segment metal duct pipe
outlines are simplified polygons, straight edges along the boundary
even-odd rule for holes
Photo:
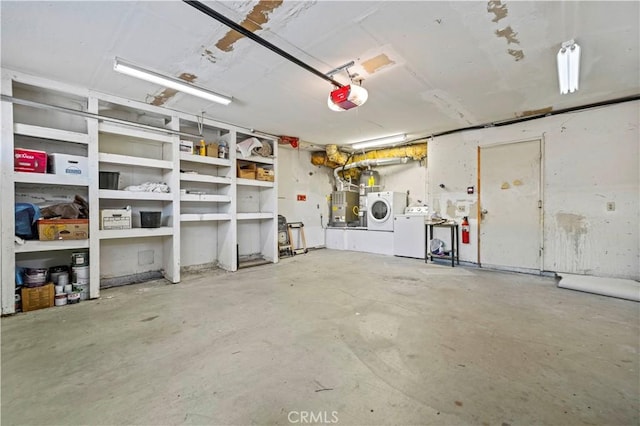
[[[334,144],[325,146],[326,157],[329,161],[341,165],[345,164],[349,157],[346,153],[339,151],[338,146]]]
[[[394,158],[372,159],[368,159],[335,168],[334,171],[334,176],[337,180],[341,180],[337,173],[341,173],[343,170],[347,170],[358,167],[362,167],[379,166],[395,164],[406,164],[408,161],[408,157],[403,157],[399,158]]]
[[[368,159],[393,158],[400,157],[408,157],[417,161],[424,159],[427,154],[427,143],[421,143],[407,146],[375,150],[364,153],[355,154],[351,157],[351,161],[356,162]],[[337,145],[327,145],[324,152],[313,152],[311,156],[311,164],[319,166],[325,166],[333,168],[338,167],[346,163],[350,155],[339,150]]]

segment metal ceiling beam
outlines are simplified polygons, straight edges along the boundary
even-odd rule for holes
[[[343,87],[344,85],[338,82],[329,76],[312,67],[264,39],[221,14],[198,1],[183,0],[185,3],[234,30],[293,63],[338,87]]]

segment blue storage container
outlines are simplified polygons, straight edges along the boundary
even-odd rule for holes
[[[37,228],[37,221],[40,217],[40,210],[38,206],[30,203],[15,203],[15,235],[24,239],[35,239],[38,237]]]

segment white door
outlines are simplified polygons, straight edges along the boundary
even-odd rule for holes
[[[479,258],[481,265],[511,270],[532,272],[541,270],[541,198],[540,194],[541,140],[506,144],[480,148],[479,153],[480,195]]]

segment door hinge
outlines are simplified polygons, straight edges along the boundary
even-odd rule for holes
[[[542,208],[542,200],[538,200],[538,208]]]

